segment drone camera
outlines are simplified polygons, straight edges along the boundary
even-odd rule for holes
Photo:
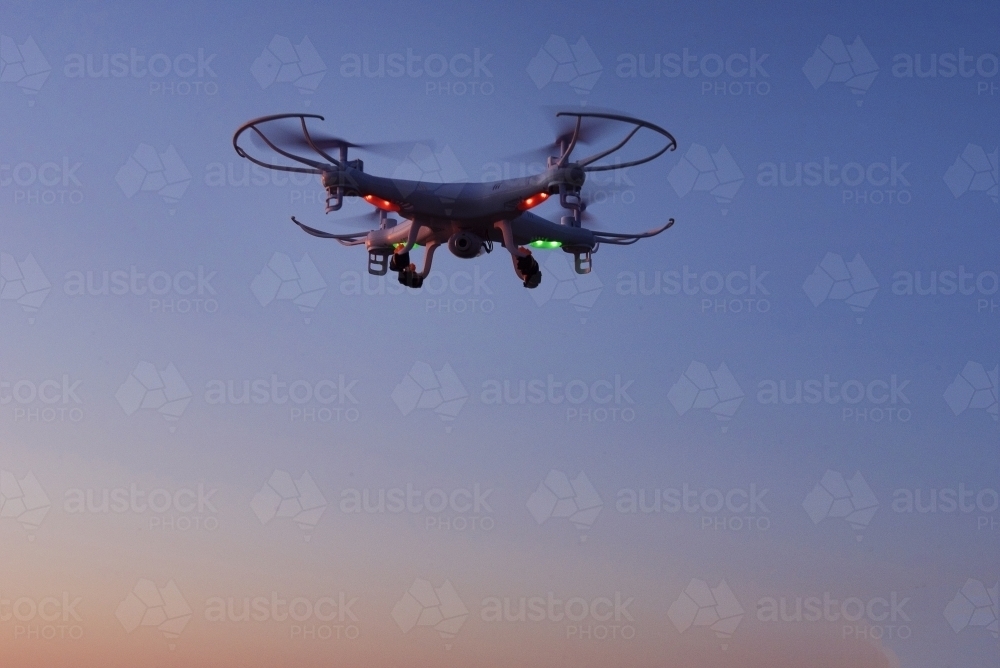
[[[463,259],[471,259],[478,256],[483,252],[484,242],[482,238],[472,232],[466,231],[454,233],[449,239],[448,244],[449,250],[456,256]]]

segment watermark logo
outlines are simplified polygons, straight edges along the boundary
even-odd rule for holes
[[[255,60],[251,67],[251,73],[262,89],[266,89],[276,83],[291,83],[303,94],[309,95],[315,93],[326,72],[327,67],[306,35],[298,45],[293,45],[289,38],[276,34],[269,44]]]
[[[685,481],[680,488],[675,487],[647,489],[624,488],[617,490],[615,508],[620,514],[633,514],[686,513],[699,516],[702,530],[731,531],[767,531],[770,527],[769,510],[764,501],[769,491],[767,487],[759,488],[756,483],[750,483],[749,488],[739,487],[724,490],[717,488],[695,488]]]
[[[874,276],[860,255],[856,254],[852,261],[846,263],[841,255],[833,253],[827,253],[819,264],[803,283],[803,289],[815,308],[827,300],[843,301],[856,314],[855,319],[858,324],[862,323],[864,313],[876,295],[879,285]]]
[[[744,175],[726,147],[722,144],[716,153],[710,153],[704,145],[692,144],[681,159],[669,172],[667,179],[679,197],[683,197],[690,192],[709,192],[722,207],[722,215],[728,214],[728,206],[743,183]]]
[[[815,90],[829,82],[843,83],[857,96],[863,95],[871,86],[879,71],[878,65],[858,35],[853,43],[847,44],[839,37],[828,35],[801,69]],[[860,96],[856,102],[859,107],[863,104]]]
[[[861,541],[863,537],[861,533],[869,524],[878,508],[878,500],[860,472],[856,472],[852,478],[846,481],[842,474],[828,469],[818,484],[807,495],[801,504],[815,525],[827,518],[842,518],[848,522],[857,533],[856,540]]]
[[[625,379],[618,373],[612,378],[603,378],[591,381],[578,378],[559,382],[554,374],[547,374],[546,378],[522,379],[489,379],[482,382],[481,402],[486,406],[537,405],[547,404],[557,406],[566,405],[566,421],[580,423],[607,422],[632,422],[636,419],[635,402],[629,393],[635,379]]]
[[[631,623],[636,620],[629,609],[636,597],[625,596],[619,591],[615,591],[613,596],[600,596],[589,598],[574,596],[567,599],[558,598],[550,590],[546,595],[522,596],[489,596],[480,601],[480,620],[489,623],[505,622],[510,623],[550,623],[564,624],[565,639],[588,640],[631,640],[635,638],[637,628]]]
[[[430,581],[418,578],[395,605],[391,613],[393,618],[403,633],[407,633],[416,626],[431,627],[444,639],[449,640],[455,637],[468,617],[469,611],[461,600],[452,584],[447,580],[439,587],[434,587]],[[451,649],[451,644],[446,642],[445,649]]]
[[[300,478],[295,481],[288,472],[276,470],[257,494],[253,497],[250,506],[262,524],[266,524],[276,517],[281,518],[291,518],[304,533],[303,538],[307,543],[311,538],[311,533],[317,525],[327,506],[327,502],[308,472],[304,472]]]
[[[833,162],[830,156],[823,156],[822,160],[786,162],[763,162],[758,165],[757,184],[763,187],[774,187],[841,188],[841,200],[842,204],[865,205],[907,205],[912,202],[913,194],[906,172],[912,163],[891,155],[885,161],[851,161],[843,163]]]
[[[679,415],[683,415],[691,409],[709,409],[723,424],[721,430],[725,433],[728,429],[727,423],[735,415],[745,395],[725,363],[721,362],[716,371],[710,371],[706,364],[696,361],[692,361],[686,371],[671,388],[668,393],[668,399]]]
[[[175,422],[179,419],[192,397],[192,393],[172,362],[159,372],[152,363],[141,360],[132,372],[119,388],[115,396],[119,404],[128,416],[140,409],[155,409],[169,422]],[[169,427],[172,433],[177,426],[173,424]]]
[[[545,279],[536,289],[530,291],[531,297],[539,307],[551,301],[566,300],[580,313],[581,324],[586,323],[586,316],[600,295],[603,285],[596,273],[577,274],[564,253],[553,253],[540,265],[544,268]]]
[[[998,374],[1000,366],[996,366],[991,370],[987,371],[981,363],[970,361],[946,389],[943,396],[949,407],[956,416],[968,409],[983,409],[991,416],[994,421],[998,421],[998,386]]]
[[[21,596],[9,598],[0,597],[0,622],[13,622],[13,637],[15,641],[29,642],[33,640],[38,642],[67,641],[78,641],[84,638],[83,620],[77,610],[83,598],[64,590],[61,595],[55,594],[41,597]]]
[[[449,422],[454,421],[468,397],[468,393],[448,362],[438,371],[434,371],[428,363],[417,361],[409,372],[392,392],[391,398],[405,417],[416,409],[429,409],[438,414],[442,421]],[[447,425],[446,431],[451,432],[451,426]]]
[[[326,292],[327,284],[308,254],[304,254],[300,261],[295,262],[288,255],[276,252],[261,271],[253,279],[249,288],[262,306],[266,306],[275,300],[287,300],[295,304],[303,315],[305,324],[312,322],[310,316]]]
[[[683,633],[693,626],[708,626],[720,641],[722,650],[728,649],[728,641],[742,620],[744,611],[731,589],[724,579],[713,589],[703,580],[693,578],[686,588],[668,609],[668,616],[678,632]]]
[[[20,305],[28,315],[28,324],[34,324],[34,314],[38,311],[49,292],[51,285],[31,253],[23,261],[19,263],[12,254],[0,253],[0,301],[4,300],[13,301]]]
[[[912,630],[908,623],[912,619],[905,609],[911,599],[894,591],[885,596],[850,596],[843,598],[836,598],[827,590],[821,594],[789,597],[783,596],[778,597],[768,596],[761,597],[756,604],[756,617],[758,621],[769,623],[842,623],[840,634],[843,639],[852,638],[871,640],[894,639],[906,640],[912,637]]]
[[[996,53],[967,54],[966,48],[959,48],[957,52],[933,53],[898,53],[893,58],[892,75],[897,78],[916,78],[920,79],[940,77],[950,79],[957,77],[968,80],[975,77],[977,96],[996,95],[998,88],[996,82],[987,80],[995,78],[1000,71],[1000,59]]]
[[[539,526],[551,518],[566,518],[581,531],[580,538],[581,542],[586,540],[585,531],[592,526],[603,507],[603,501],[585,473],[581,472],[571,481],[563,471],[551,470],[545,479],[529,497],[526,507]]]
[[[425,514],[424,525],[427,530],[435,529],[441,531],[491,531],[496,526],[489,498],[494,490],[490,487],[485,488],[477,482],[470,486],[448,490],[438,487],[427,490],[416,489],[409,481],[404,487],[378,488],[344,488],[340,495],[339,510],[346,514],[396,514],[407,513],[415,515]]]
[[[115,179],[125,196],[130,199],[140,191],[151,191],[159,195],[168,206],[177,204],[193,178],[172,144],[163,152],[159,154],[153,146],[142,143],[117,173]],[[171,215],[175,213],[176,208],[169,208]]]
[[[51,72],[51,67],[31,36],[27,37],[24,43],[18,46],[13,38],[5,35],[0,35],[0,83],[14,83],[27,95],[32,96],[38,93]],[[34,100],[29,97],[28,106],[34,106]]]
[[[443,184],[432,190],[434,195],[446,206],[455,202],[469,177],[451,148],[447,144],[439,151],[435,151],[432,147],[418,142],[412,149],[405,159],[395,169],[391,177],[403,197],[409,196],[419,184]],[[446,213],[450,213],[452,209],[446,208]]]
[[[432,53],[425,55],[415,53],[413,48],[407,48],[405,52],[383,53],[346,53],[341,56],[340,76],[347,78],[402,78],[419,79],[425,77],[425,95],[433,94],[454,96],[479,95],[492,95],[496,88],[490,80],[494,76],[488,66],[492,53],[483,54],[479,48],[473,49],[472,53],[461,52],[452,54]]]
[[[767,270],[759,272],[757,265],[750,265],[748,273],[740,270],[724,272],[712,270],[699,273],[691,271],[689,265],[683,265],[682,270],[626,271],[618,273],[616,288],[618,294],[626,296],[656,296],[699,297],[699,313],[719,314],[766,313],[771,310],[770,291],[763,282],[771,272]]]
[[[218,76],[212,68],[212,63],[218,53],[206,53],[205,48],[198,48],[196,53],[185,52],[175,55],[159,52],[148,56],[133,47],[128,52],[108,53],[71,53],[65,57],[63,73],[66,78],[115,79],[130,78],[134,80],[150,78],[149,94],[165,96],[217,95],[219,88],[214,80]]]
[[[5,518],[15,519],[29,532],[38,529],[43,521],[51,506],[50,500],[32,472],[28,472],[22,479],[18,480],[14,474],[8,471],[0,470],[0,519]],[[35,536],[30,532],[27,540],[33,541]]]
[[[160,588],[152,581],[147,579],[140,579],[133,589],[117,607],[115,614],[128,635],[138,628],[150,626],[159,629],[168,642],[170,650],[176,649],[176,640],[192,617],[193,612],[173,580],[168,581],[164,587]]]
[[[996,147],[993,152],[987,154],[983,147],[975,144],[968,144],[952,165],[948,168],[943,177],[946,184],[956,199],[968,192],[975,191],[985,192],[996,204],[1000,199],[998,189],[1000,189],[1000,172],[998,172],[998,156],[999,151]]]
[[[877,378],[867,381],[857,379],[833,380],[832,374],[823,374],[822,378],[792,379],[765,379],[758,382],[757,402],[763,405],[814,405],[841,406],[841,421],[854,423],[909,422],[912,418],[912,412],[906,405],[912,404],[906,392],[911,379],[901,378],[896,374],[890,374],[888,378]]]
[[[683,77],[689,79],[701,78],[701,95],[730,96],[763,96],[769,94],[771,87],[767,80],[770,76],[763,65],[771,54],[758,52],[756,48],[750,48],[748,53],[735,52],[724,56],[718,53],[699,55],[685,46],[680,52],[647,54],[622,53],[617,57],[616,75],[622,78],[678,78]]]
[[[204,602],[204,621],[215,624],[222,623],[249,623],[283,625],[290,639],[300,641],[324,641],[355,640],[360,637],[361,630],[358,624],[358,617],[352,609],[360,600],[342,591],[319,597],[295,596],[286,598],[276,591],[271,591],[269,595],[247,596],[212,596]]]
[[[945,618],[956,634],[970,627],[984,627],[995,638],[1000,637],[1000,609],[998,609],[998,599],[1000,599],[1000,582],[988,588],[981,580],[968,579],[952,600],[946,605],[944,612]]]
[[[204,483],[198,483],[196,487],[165,488],[159,487],[148,490],[133,481],[128,487],[102,488],[73,488],[65,491],[62,509],[67,514],[119,514],[127,513],[150,516],[147,528],[152,531],[170,531],[213,530],[218,529],[218,511],[212,500],[218,489],[205,487]]]
[[[586,95],[591,92],[601,75],[604,68],[583,35],[571,46],[563,36],[551,35],[527,66],[527,73],[539,90],[551,83],[568,83],[579,95]]]
[[[148,297],[149,312],[165,314],[214,313],[219,310],[219,303],[214,297],[218,294],[212,283],[218,271],[208,271],[201,264],[194,270],[140,272],[138,265],[130,265],[128,269],[80,270],[69,271],[64,275],[63,292],[70,297],[90,296],[94,297],[111,296],[125,296]]]

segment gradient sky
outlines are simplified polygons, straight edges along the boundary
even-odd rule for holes
[[[998,581],[997,325],[1000,319],[996,150],[999,95],[996,3],[785,3],[773,6],[567,3],[246,3],[242,5],[10,2],[1,7],[0,138],[0,470],[7,472],[0,513],[0,653],[3,665],[203,666],[329,665],[738,666],[996,666],[996,598],[970,624],[960,595]],[[678,137],[679,150],[611,181],[592,183],[598,229],[640,232],[675,217],[672,230],[629,248],[602,247],[588,281],[561,276],[567,254],[538,250],[544,281],[535,296],[522,288],[503,251],[469,261],[441,252],[423,292],[365,277],[366,254],[302,234],[288,219],[337,230],[315,180],[239,182],[246,164],[231,150],[232,131],[249,118],[282,111],[323,114],[322,129],[356,141],[433,142],[444,179],[487,180],[500,169],[518,177],[526,166],[508,156],[550,141],[552,109],[609,107],[658,123]],[[356,600],[346,621],[211,622],[211,601],[278,596]],[[489,622],[487,601],[550,595],[561,599],[634,598],[619,620]],[[767,600],[905,598],[901,619],[766,621]],[[439,588],[449,581],[469,614],[453,638],[392,612],[421,579]],[[146,581],[178,588],[192,616],[177,638],[153,624],[130,627],[129,593]],[[220,404],[211,389],[270,380],[347,390],[333,402]],[[254,288],[272,265],[309,256],[326,289],[310,310]],[[442,512],[346,513],[343,499],[407,486],[460,499]],[[620,499],[693,490],[699,502],[754,488],[763,504],[750,508],[625,513]],[[466,398],[454,419],[407,405],[404,378],[421,367],[455,379]],[[832,253],[878,285],[874,298],[859,312],[807,280]],[[550,382],[621,390],[609,401],[490,403],[489,388]],[[466,75],[351,76],[350,63],[395,55],[480,64]],[[767,387],[825,380],[870,388],[875,402],[766,403]],[[261,67],[276,36],[313,44],[316,76],[296,83],[271,80]],[[288,472],[326,510],[301,523],[267,513],[267,482]],[[183,383],[177,420],[150,408],[129,409],[137,376],[148,366]],[[878,509],[853,524],[823,507],[823,478],[863,480]],[[545,510],[543,480],[576,479],[600,512],[576,523]],[[180,159],[177,196],[141,188],[129,161],[144,149]],[[831,178],[865,169],[874,183],[767,186],[770,164],[793,175],[797,163],[835,164]],[[729,638],[709,629],[712,605],[685,623],[684,591],[696,591],[703,580],[740,620]],[[691,408],[684,382],[701,365],[740,390],[743,402],[716,416],[710,387]],[[163,513],[135,503],[122,512],[77,511],[71,500],[134,488],[172,502]],[[856,74],[878,73],[854,89],[822,72],[820,45],[854,45]],[[706,149],[734,189],[721,198],[682,176]],[[962,489],[968,511],[905,512],[898,499]],[[579,49],[574,65],[597,77],[567,83],[544,68],[560,41]],[[946,288],[945,272],[970,273],[968,294],[900,294],[908,276]],[[79,601],[78,620],[17,620],[46,597]],[[78,294],[78,277],[96,284],[115,271],[144,276],[123,294]],[[708,294],[717,278],[758,276],[754,294]],[[670,275],[692,275],[679,294],[633,294]],[[900,76],[916,55],[939,60],[938,77]],[[365,153],[365,171],[392,176],[402,160]],[[39,522],[20,512],[15,499],[36,481],[29,503],[50,509]],[[978,370],[994,373],[973,404],[962,391]],[[139,294],[154,274],[179,286],[162,295]],[[104,57],[131,67],[121,76],[98,77]],[[632,60],[650,69],[658,58],[661,76],[628,76]],[[476,511],[460,503],[477,485],[487,504]],[[694,58],[679,76],[668,76],[672,55]],[[992,152],[976,181],[963,165]],[[944,76],[959,54],[969,75]],[[39,306],[17,291],[46,289]],[[706,76],[727,61],[738,75]],[[556,202],[536,210],[556,220]]]

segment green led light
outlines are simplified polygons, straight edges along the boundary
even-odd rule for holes
[[[532,241],[529,245],[534,248],[541,249],[554,249],[562,247],[562,243],[558,241],[554,241],[546,240],[539,239],[539,240]]]

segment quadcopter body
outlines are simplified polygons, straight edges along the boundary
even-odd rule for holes
[[[383,276],[390,270],[397,272],[400,283],[418,289],[430,272],[435,249],[445,245],[457,257],[469,259],[491,251],[497,242],[510,253],[516,273],[527,289],[538,286],[543,276],[530,248],[560,249],[574,255],[576,273],[589,273],[592,257],[601,244],[628,245],[666,230],[675,222],[671,218],[663,226],[638,234],[593,231],[583,226],[587,206],[581,192],[589,172],[621,169],[649,162],[677,145],[671,134],[652,123],[617,114],[594,112],[561,112],[556,116],[572,122],[547,151],[547,167],[537,175],[484,183],[438,183],[381,177],[366,173],[362,160],[348,160],[348,149],[367,147],[334,137],[311,134],[306,119],[324,119],[316,114],[282,114],[258,118],[239,127],[232,140],[237,154],[268,169],[318,174],[326,193],[326,213],[341,210],[345,197],[359,197],[373,206],[379,228],[355,233],[329,233],[302,223],[293,216],[291,220],[310,235],[335,240],[346,246],[364,245],[369,253],[368,272]],[[663,147],[642,159],[612,164],[595,164],[618,151],[644,127],[667,141]],[[594,123],[632,128],[618,144],[585,158],[571,161],[572,151],[592,133]],[[256,158],[240,145],[240,136],[249,131],[254,142],[296,164],[277,164]],[[529,210],[555,196],[567,213],[557,224]],[[408,255],[417,244],[425,249],[423,267],[419,272]],[[307,157],[295,152],[309,151],[313,156]],[[294,131],[285,124],[297,121]]]

